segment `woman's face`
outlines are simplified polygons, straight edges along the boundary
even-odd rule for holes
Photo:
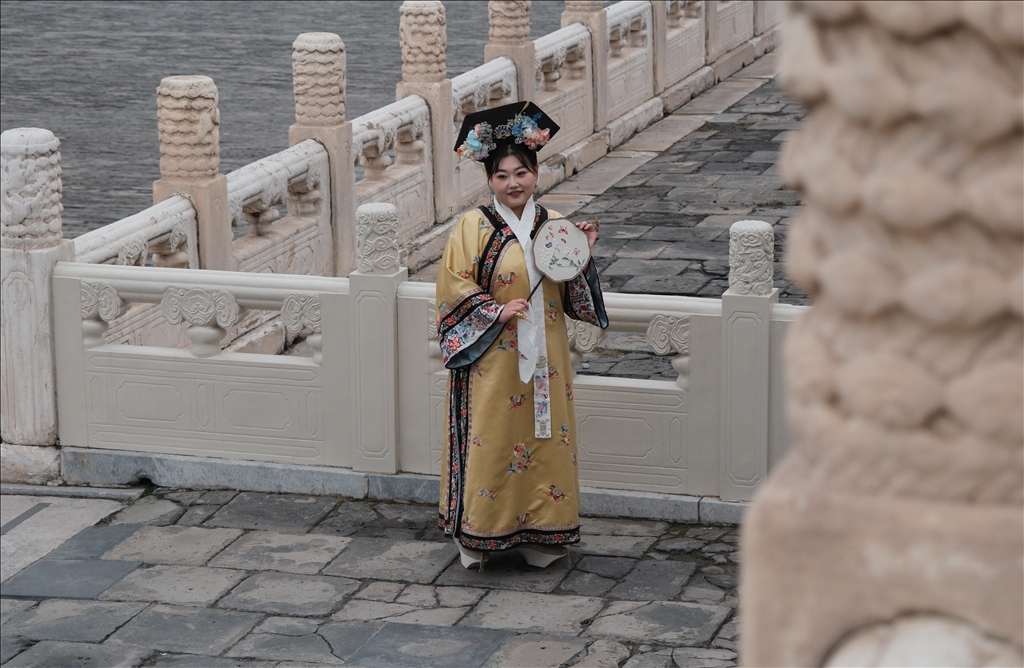
[[[517,157],[509,155],[501,159],[494,173],[488,180],[490,186],[499,202],[515,212],[519,213],[534,193],[537,177],[536,173],[522,164]]]

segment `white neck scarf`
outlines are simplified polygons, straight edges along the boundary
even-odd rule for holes
[[[518,323],[519,375],[523,383],[534,382],[535,436],[539,438],[551,438],[550,427],[549,385],[543,288],[537,288],[530,300],[528,315],[531,320],[520,319]],[[544,278],[537,268],[532,250],[533,241],[530,236],[534,226],[536,207],[532,197],[526,202],[521,217],[515,215],[513,211],[499,202],[495,196],[494,205],[497,212],[513,231],[523,251],[531,292]]]

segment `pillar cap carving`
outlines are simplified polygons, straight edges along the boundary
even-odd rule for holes
[[[219,125],[218,90],[213,80],[206,76],[173,76],[162,79],[157,89],[158,107],[158,121],[161,155],[160,166],[162,178],[190,180],[210,178],[219,172]]]
[[[62,240],[61,201],[62,190],[59,141],[51,131],[40,128],[15,128],[0,133],[0,159],[3,176],[0,233],[3,247],[29,249],[54,247]]]
[[[774,253],[774,230],[768,222],[754,220],[745,220],[734,223],[730,228],[729,269],[729,289],[736,294],[763,296],[771,294],[773,287]]]
[[[358,271],[363,274],[390,274],[399,269],[400,261],[399,228],[398,210],[394,205],[387,203],[368,203],[358,207],[356,215],[358,262]]]
[[[296,123],[303,126],[332,126],[344,123],[346,107],[346,52],[344,43],[337,34],[324,32],[301,33],[293,43],[293,85],[296,108]]]
[[[403,82],[419,82],[430,83],[443,81],[447,77],[446,62],[446,18],[443,4],[435,0],[405,0],[400,9],[400,39],[403,63],[402,68]]]
[[[528,42],[530,33],[530,16],[531,0],[490,0],[488,4],[489,28],[489,39],[491,44],[517,45]]]

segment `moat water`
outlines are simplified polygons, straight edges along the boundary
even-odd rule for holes
[[[163,76],[197,73],[213,77],[219,89],[221,117],[221,171],[226,173],[287,147],[287,129],[294,121],[291,69],[291,44],[299,33],[316,31],[337,32],[347,46],[347,116],[351,119],[394,101],[395,84],[401,79],[398,0],[349,1],[337,2],[0,2],[0,124],[3,130],[24,126],[49,128],[60,139],[63,171],[64,235],[71,238],[144,209],[152,204],[152,182],[160,177],[155,91]],[[488,40],[487,1],[446,2],[449,76],[455,76],[482,64],[484,47]],[[564,2],[534,0],[531,11],[532,38],[558,30]]]

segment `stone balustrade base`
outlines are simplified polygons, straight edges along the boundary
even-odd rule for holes
[[[44,485],[58,478],[60,471],[60,460],[59,449],[54,446],[19,445],[4,443],[0,445],[0,481],[7,483],[21,483],[33,485]]]
[[[64,480],[71,485],[93,486],[112,485],[133,485],[145,479],[160,487],[199,489],[223,488],[244,491],[342,496],[357,499],[365,498],[420,503],[438,503],[439,479],[434,476],[403,473],[392,475],[355,472],[348,469],[173,455],[67,447],[60,450],[61,469]],[[581,514],[588,516],[617,517],[658,520],[685,523],[740,524],[748,504],[723,501],[717,498],[588,488],[581,490]]]

